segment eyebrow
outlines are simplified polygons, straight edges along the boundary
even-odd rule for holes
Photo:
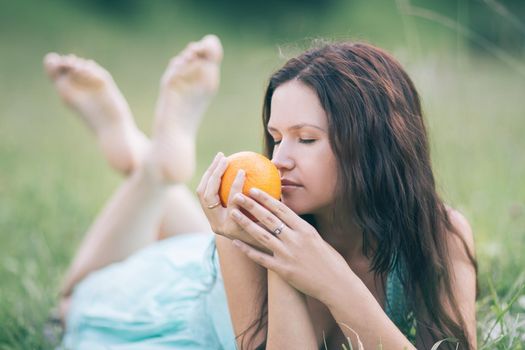
[[[324,132],[326,132],[324,129],[318,126],[311,124],[305,123],[301,123],[296,125],[295,125],[288,128],[288,130],[295,130],[300,129],[304,127],[310,127],[318,129]],[[270,126],[266,126],[269,131],[279,131],[275,128]]]

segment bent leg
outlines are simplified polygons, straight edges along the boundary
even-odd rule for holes
[[[156,154],[158,163],[164,174],[175,179],[182,177],[186,178],[195,171],[195,152],[197,131],[204,113],[212,98],[218,89],[220,76],[220,65],[223,55],[221,43],[217,37],[212,35],[208,35],[197,42],[191,43],[178,55],[172,59],[162,77],[159,96],[157,103],[153,132],[152,142],[154,146],[162,145]],[[187,187],[179,185],[170,190],[165,213],[160,227],[159,238],[163,238],[187,232],[204,231],[211,231],[208,222],[195,196]],[[174,153],[181,156],[174,157]]]
[[[192,232],[212,232],[208,221],[200,206],[196,197],[187,186],[182,184],[173,186],[169,189],[164,212],[161,222],[159,232],[158,239],[163,239],[180,234]]]
[[[152,137],[152,145],[157,148],[154,156],[165,176],[176,179],[189,177],[195,172],[195,164],[196,138],[199,125],[205,111],[218,89],[220,76],[220,64],[223,56],[222,47],[218,38],[212,35],[207,35],[202,40],[190,44],[178,55],[172,59],[162,77],[159,97],[157,102]],[[174,152],[181,156],[173,157]]]
[[[173,59],[163,77],[161,94],[158,105],[151,145],[141,164],[115,193],[87,233],[79,249],[67,274],[62,290],[62,295],[66,297],[70,295],[75,285],[88,274],[107,265],[125,258],[137,250],[157,239],[162,217],[166,214],[170,219],[162,219],[163,234],[167,236],[179,233],[183,230],[192,231],[209,229],[195,198],[183,184],[193,176],[195,164],[195,137],[202,114],[218,88],[219,66],[222,56],[222,48],[217,38],[213,36],[205,36],[201,41],[191,44],[178,56]]]
[[[219,83],[219,67],[222,56],[222,48],[219,40],[214,36],[208,35],[198,42],[189,44],[185,50],[171,60],[161,82],[161,89],[156,109],[154,139],[160,160],[171,177],[184,178],[193,173],[195,161],[195,139],[202,114],[216,91]],[[45,70],[54,82],[60,96],[71,109],[77,112],[95,134],[110,165],[116,170],[128,176],[143,163],[145,156],[151,146],[151,142],[137,127],[127,103],[110,74],[94,61],[80,58],[73,55],[63,56],[50,52],[44,59]],[[209,231],[209,225],[195,197],[187,187],[181,184],[170,189],[164,214],[159,227],[158,237],[163,238],[187,232]],[[169,157],[174,153],[184,153],[184,157]]]
[[[158,227],[168,194],[167,189],[169,185],[161,181],[156,174],[146,167],[139,169],[125,181],[112,197],[97,218],[86,234],[67,273],[61,292],[62,296],[69,296],[74,286],[91,272],[114,262],[122,260],[139,249],[156,240]]]

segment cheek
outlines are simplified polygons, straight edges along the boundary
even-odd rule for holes
[[[310,188],[322,202],[329,202],[334,198],[335,192],[335,188],[337,181],[337,169],[335,156],[330,152],[325,151],[322,154],[316,161],[310,164],[309,179]]]
[[[317,171],[318,185],[317,189],[325,200],[332,199],[335,194],[335,190],[337,179],[337,172],[335,167],[333,163],[327,162],[323,167],[319,167]]]

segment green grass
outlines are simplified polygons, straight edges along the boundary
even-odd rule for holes
[[[85,230],[121,179],[107,167],[90,134],[76,117],[62,106],[41,69],[41,60],[46,51],[72,52],[95,59],[110,70],[129,101],[140,127],[149,133],[158,80],[169,58],[190,40],[195,40],[207,32],[217,32],[223,40],[226,51],[221,88],[207,115],[198,140],[199,162],[197,176],[189,185],[194,188],[213,155],[220,150],[227,154],[242,150],[261,150],[260,110],[264,85],[271,71],[282,63],[277,46],[284,44],[286,50],[295,51],[305,45],[304,37],[366,38],[391,50],[404,64],[421,92],[430,134],[434,169],[443,199],[466,215],[474,231],[479,264],[480,297],[478,301],[478,340],[480,349],[523,349],[525,340],[525,259],[522,253],[525,249],[525,78],[517,71],[481,52],[467,53],[455,34],[444,28],[387,10],[382,26],[370,26],[366,19],[373,15],[375,9],[360,2],[357,8],[363,16],[348,14],[354,21],[345,19],[345,12],[333,9],[320,24],[306,17],[284,27],[283,32],[269,33],[255,25],[242,34],[232,25],[225,25],[208,13],[205,22],[178,12],[170,18],[154,7],[142,20],[126,25],[85,13],[59,2],[36,8],[36,3],[19,1],[6,4],[0,13],[0,242],[0,349],[45,349],[51,346],[42,334],[42,325],[55,302],[60,280]]]

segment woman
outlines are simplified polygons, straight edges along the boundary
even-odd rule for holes
[[[439,230],[439,215],[444,215],[432,189],[432,173],[425,168],[425,154],[425,134],[416,134],[417,140],[406,140],[408,146],[416,142],[414,158],[394,157],[401,142],[395,139],[384,148],[390,134],[365,128],[357,129],[353,123],[369,125],[359,114],[339,114],[340,122],[335,122],[336,111],[343,111],[345,104],[352,113],[360,112],[359,96],[347,73],[334,90],[328,82],[321,81],[328,91],[322,95],[303,79],[298,87],[292,67],[311,54],[323,52],[329,65],[341,61],[329,55],[334,48],[345,55],[353,45],[332,46],[306,54],[284,67],[285,76],[273,78],[266,98],[265,120],[272,138],[268,151],[283,176],[283,201],[278,218],[270,215],[248,198],[236,198],[242,187],[242,173],[235,183],[226,210],[215,204],[220,176],[227,164],[220,153],[203,177],[197,193],[214,232],[232,238],[240,238],[281,260],[261,255],[243,244],[238,251],[226,237],[216,236],[221,268],[208,247],[215,241],[205,217],[184,184],[193,175],[195,137],[202,114],[217,88],[222,49],[216,37],[210,36],[192,44],[171,61],[163,77],[151,141],[137,129],[126,102],[107,72],[94,63],[71,56],[47,55],[44,65],[63,99],[83,117],[95,133],[105,155],[113,167],[128,176],[90,228],[66,276],[61,297],[61,312],[66,328],[63,346],[71,349],[122,348],[232,349],[236,347],[231,318],[239,346],[253,348],[267,340],[268,348],[318,348],[325,332],[331,349],[348,330],[336,327],[335,321],[354,329],[367,346],[376,344],[372,331],[388,349],[407,344],[396,315],[403,321],[409,306],[403,307],[399,294],[411,292],[412,285],[425,301],[436,304],[427,283],[417,283],[422,275],[410,275],[415,261],[429,263],[429,284],[437,276],[440,283],[461,277],[462,287],[451,289],[461,306],[466,305],[464,328],[455,328],[438,302],[437,311],[442,323],[435,323],[435,308],[429,308],[428,320],[417,313],[418,339],[425,339],[424,325],[434,325],[445,333],[459,336],[462,329],[472,338],[474,287],[475,272],[465,257],[465,247],[451,239],[448,261],[454,262],[454,269],[436,268],[433,260],[445,259],[443,246],[451,236]],[[390,174],[398,180],[382,188],[387,171],[377,159],[389,155],[394,164],[412,160],[411,172]],[[262,220],[257,232],[246,220],[232,221],[238,207],[245,206]],[[469,224],[452,210],[451,223],[472,250]],[[422,235],[409,232],[402,242],[394,228],[413,229],[412,225],[398,226],[394,219],[413,221],[424,229]],[[395,98],[402,81],[390,80],[393,89],[377,93]],[[373,135],[383,148],[357,149]],[[419,248],[429,246],[432,260],[417,255]],[[382,88],[363,78],[369,94]],[[291,128],[308,117],[312,127]],[[410,128],[395,135],[403,140],[415,130]],[[254,196],[264,207],[273,210],[274,204]],[[372,127],[385,126],[385,119],[373,120]],[[346,65],[340,63],[334,78],[340,77]],[[225,281],[230,311],[226,306],[222,277]],[[320,79],[329,75],[313,71],[311,75]],[[386,292],[376,287],[375,280],[388,288]],[[363,249],[377,259],[364,258]],[[277,236],[263,235],[266,227]],[[380,308],[385,305],[393,323]],[[388,211],[395,203],[397,216]],[[268,296],[268,316],[263,311]],[[365,177],[374,165],[374,176]],[[390,109],[376,116],[390,116]],[[344,190],[352,195],[334,196]],[[395,104],[394,111],[401,112],[401,105]],[[308,70],[295,70],[304,77]],[[390,301],[377,304],[376,298]],[[387,74],[392,68],[383,63]],[[338,223],[333,218],[349,219]],[[363,72],[373,72],[363,65]],[[334,209],[345,210],[342,216]],[[411,187],[397,188],[400,183]]]
[[[317,349],[326,341],[329,349],[340,347],[347,337],[355,347],[361,342],[366,349],[375,349],[380,344],[386,349],[429,349],[435,342],[450,337],[456,337],[462,349],[476,349],[475,301],[476,295],[476,267],[472,232],[466,219],[458,212],[444,204],[437,193],[430,161],[427,136],[418,95],[411,80],[397,61],[381,49],[362,43],[339,43],[311,50],[291,59],[271,77],[264,100],[263,115],[266,152],[280,171],[283,182],[281,203],[260,191],[246,196],[238,193],[230,197],[227,209],[217,205],[220,178],[228,164],[223,156],[218,156],[204,175],[198,189],[201,204],[215,233],[228,302],[238,344],[241,348],[300,349]],[[240,171],[234,185],[235,193],[242,187],[243,175]],[[241,212],[242,207],[258,219],[257,225]]]

